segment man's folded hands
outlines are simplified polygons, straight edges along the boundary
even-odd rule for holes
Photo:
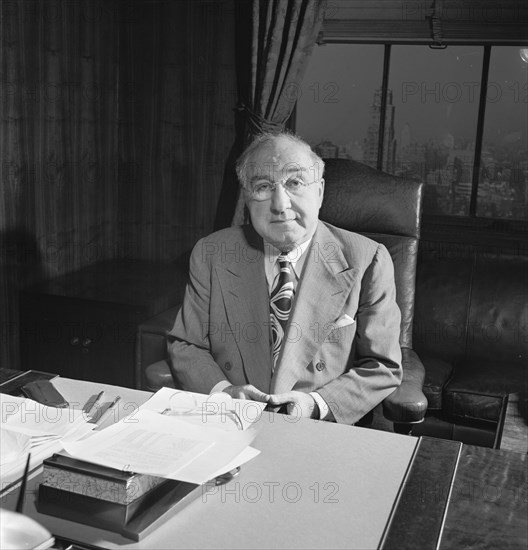
[[[309,394],[298,391],[292,391],[279,394],[267,394],[261,391],[251,384],[239,386],[230,385],[221,390],[233,398],[240,399],[248,399],[256,401],[268,403],[271,407],[279,407],[285,404],[287,414],[298,417],[315,418],[319,418],[319,409],[313,397]]]
[[[263,392],[258,389],[254,386],[249,384],[238,386],[230,385],[220,390],[228,394],[233,398],[240,399],[247,399],[262,402],[268,403],[270,399],[270,395]]]
[[[310,394],[298,391],[292,391],[279,394],[273,394],[268,397],[270,397],[268,404],[274,406],[287,405],[286,411],[288,415],[299,417],[318,419],[319,417],[319,409],[315,400]]]

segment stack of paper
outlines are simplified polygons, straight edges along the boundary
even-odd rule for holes
[[[30,437],[24,434],[10,431],[0,427],[0,465],[2,468],[2,472],[5,465],[20,459],[30,451]]]
[[[62,443],[79,439],[92,431],[95,425],[87,423],[87,419],[82,411],[72,409],[48,407],[32,400],[4,394],[0,394],[1,433],[0,448],[1,484],[0,491],[6,489],[9,484],[21,477],[28,453],[31,452],[31,469],[39,465],[43,460],[62,448]]]

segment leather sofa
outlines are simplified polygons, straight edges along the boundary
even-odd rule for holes
[[[413,433],[463,441],[470,444],[499,448],[509,393],[519,393],[524,400],[528,389],[528,256],[526,247],[456,243],[458,242],[421,241],[417,275],[414,323],[414,346],[420,355],[427,372],[423,388],[429,403],[425,421],[414,428]]]

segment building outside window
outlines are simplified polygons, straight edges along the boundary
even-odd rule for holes
[[[296,131],[307,140],[322,157],[349,158],[400,176],[425,183],[424,213],[454,216],[474,216],[528,221],[528,63],[521,57],[519,46],[492,46],[486,83],[482,82],[485,47],[477,45],[451,45],[444,49],[432,49],[426,45],[396,44],[391,47],[384,109],[382,105],[384,49],[383,44],[326,44],[315,47],[298,97],[296,115]],[[481,88],[486,85],[483,125],[478,124]],[[477,183],[476,206],[471,213],[470,203],[475,178]],[[477,179],[473,174],[475,155],[481,152]],[[384,111],[382,155],[380,160],[380,122]]]

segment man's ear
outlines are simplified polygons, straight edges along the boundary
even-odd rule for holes
[[[321,206],[322,202],[324,196],[325,182],[324,178],[321,178],[319,190],[320,190],[320,204]]]
[[[244,224],[251,224],[251,220],[250,213],[247,203],[245,203],[244,206]]]

